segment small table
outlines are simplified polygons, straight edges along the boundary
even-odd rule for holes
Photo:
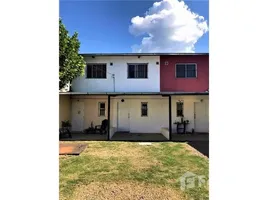
[[[184,122],[175,122],[174,124],[178,125],[177,126],[176,131],[177,129],[177,134],[179,134],[181,129],[182,130],[184,131],[182,133],[185,134],[186,132],[186,127],[188,123]],[[184,127],[179,127],[182,126]]]

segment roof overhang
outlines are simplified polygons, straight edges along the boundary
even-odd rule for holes
[[[58,94],[63,95],[108,95],[112,96],[129,95],[209,95],[209,92],[104,92],[100,93],[86,92],[61,92]]]
[[[204,55],[209,55],[209,53],[81,53],[79,54],[85,57],[86,56],[92,56],[90,57],[99,56],[187,56]]]

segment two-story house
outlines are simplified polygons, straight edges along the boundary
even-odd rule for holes
[[[60,94],[60,121],[69,119],[72,123],[72,131],[81,131],[93,124],[101,124],[101,120],[108,119],[109,127],[107,139],[111,139],[115,132],[148,134],[151,133],[162,133],[168,140],[172,139],[172,133],[177,131],[174,122],[182,117],[190,121],[186,131],[204,132],[208,132],[208,73],[209,71],[208,54],[172,54],[150,53],[133,53],[119,54],[116,53],[112,54],[82,54],[87,64],[84,76],[79,77],[74,80],[71,85],[72,91]]]

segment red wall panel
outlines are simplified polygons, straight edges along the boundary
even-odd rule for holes
[[[163,92],[204,92],[209,89],[209,55],[169,55],[167,56],[160,56],[160,91]],[[175,75],[175,65],[178,63],[196,63],[197,65],[197,77],[195,78],[176,78]],[[168,65],[165,65],[166,60],[168,63]]]

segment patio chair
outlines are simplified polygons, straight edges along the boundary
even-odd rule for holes
[[[108,125],[108,120],[106,119],[104,120],[103,120],[101,125],[99,125],[95,126],[95,131],[96,133],[105,134],[107,133]]]
[[[83,133],[88,134],[95,133],[95,129],[93,125],[93,122],[91,122],[91,126],[86,129],[83,130]]]

